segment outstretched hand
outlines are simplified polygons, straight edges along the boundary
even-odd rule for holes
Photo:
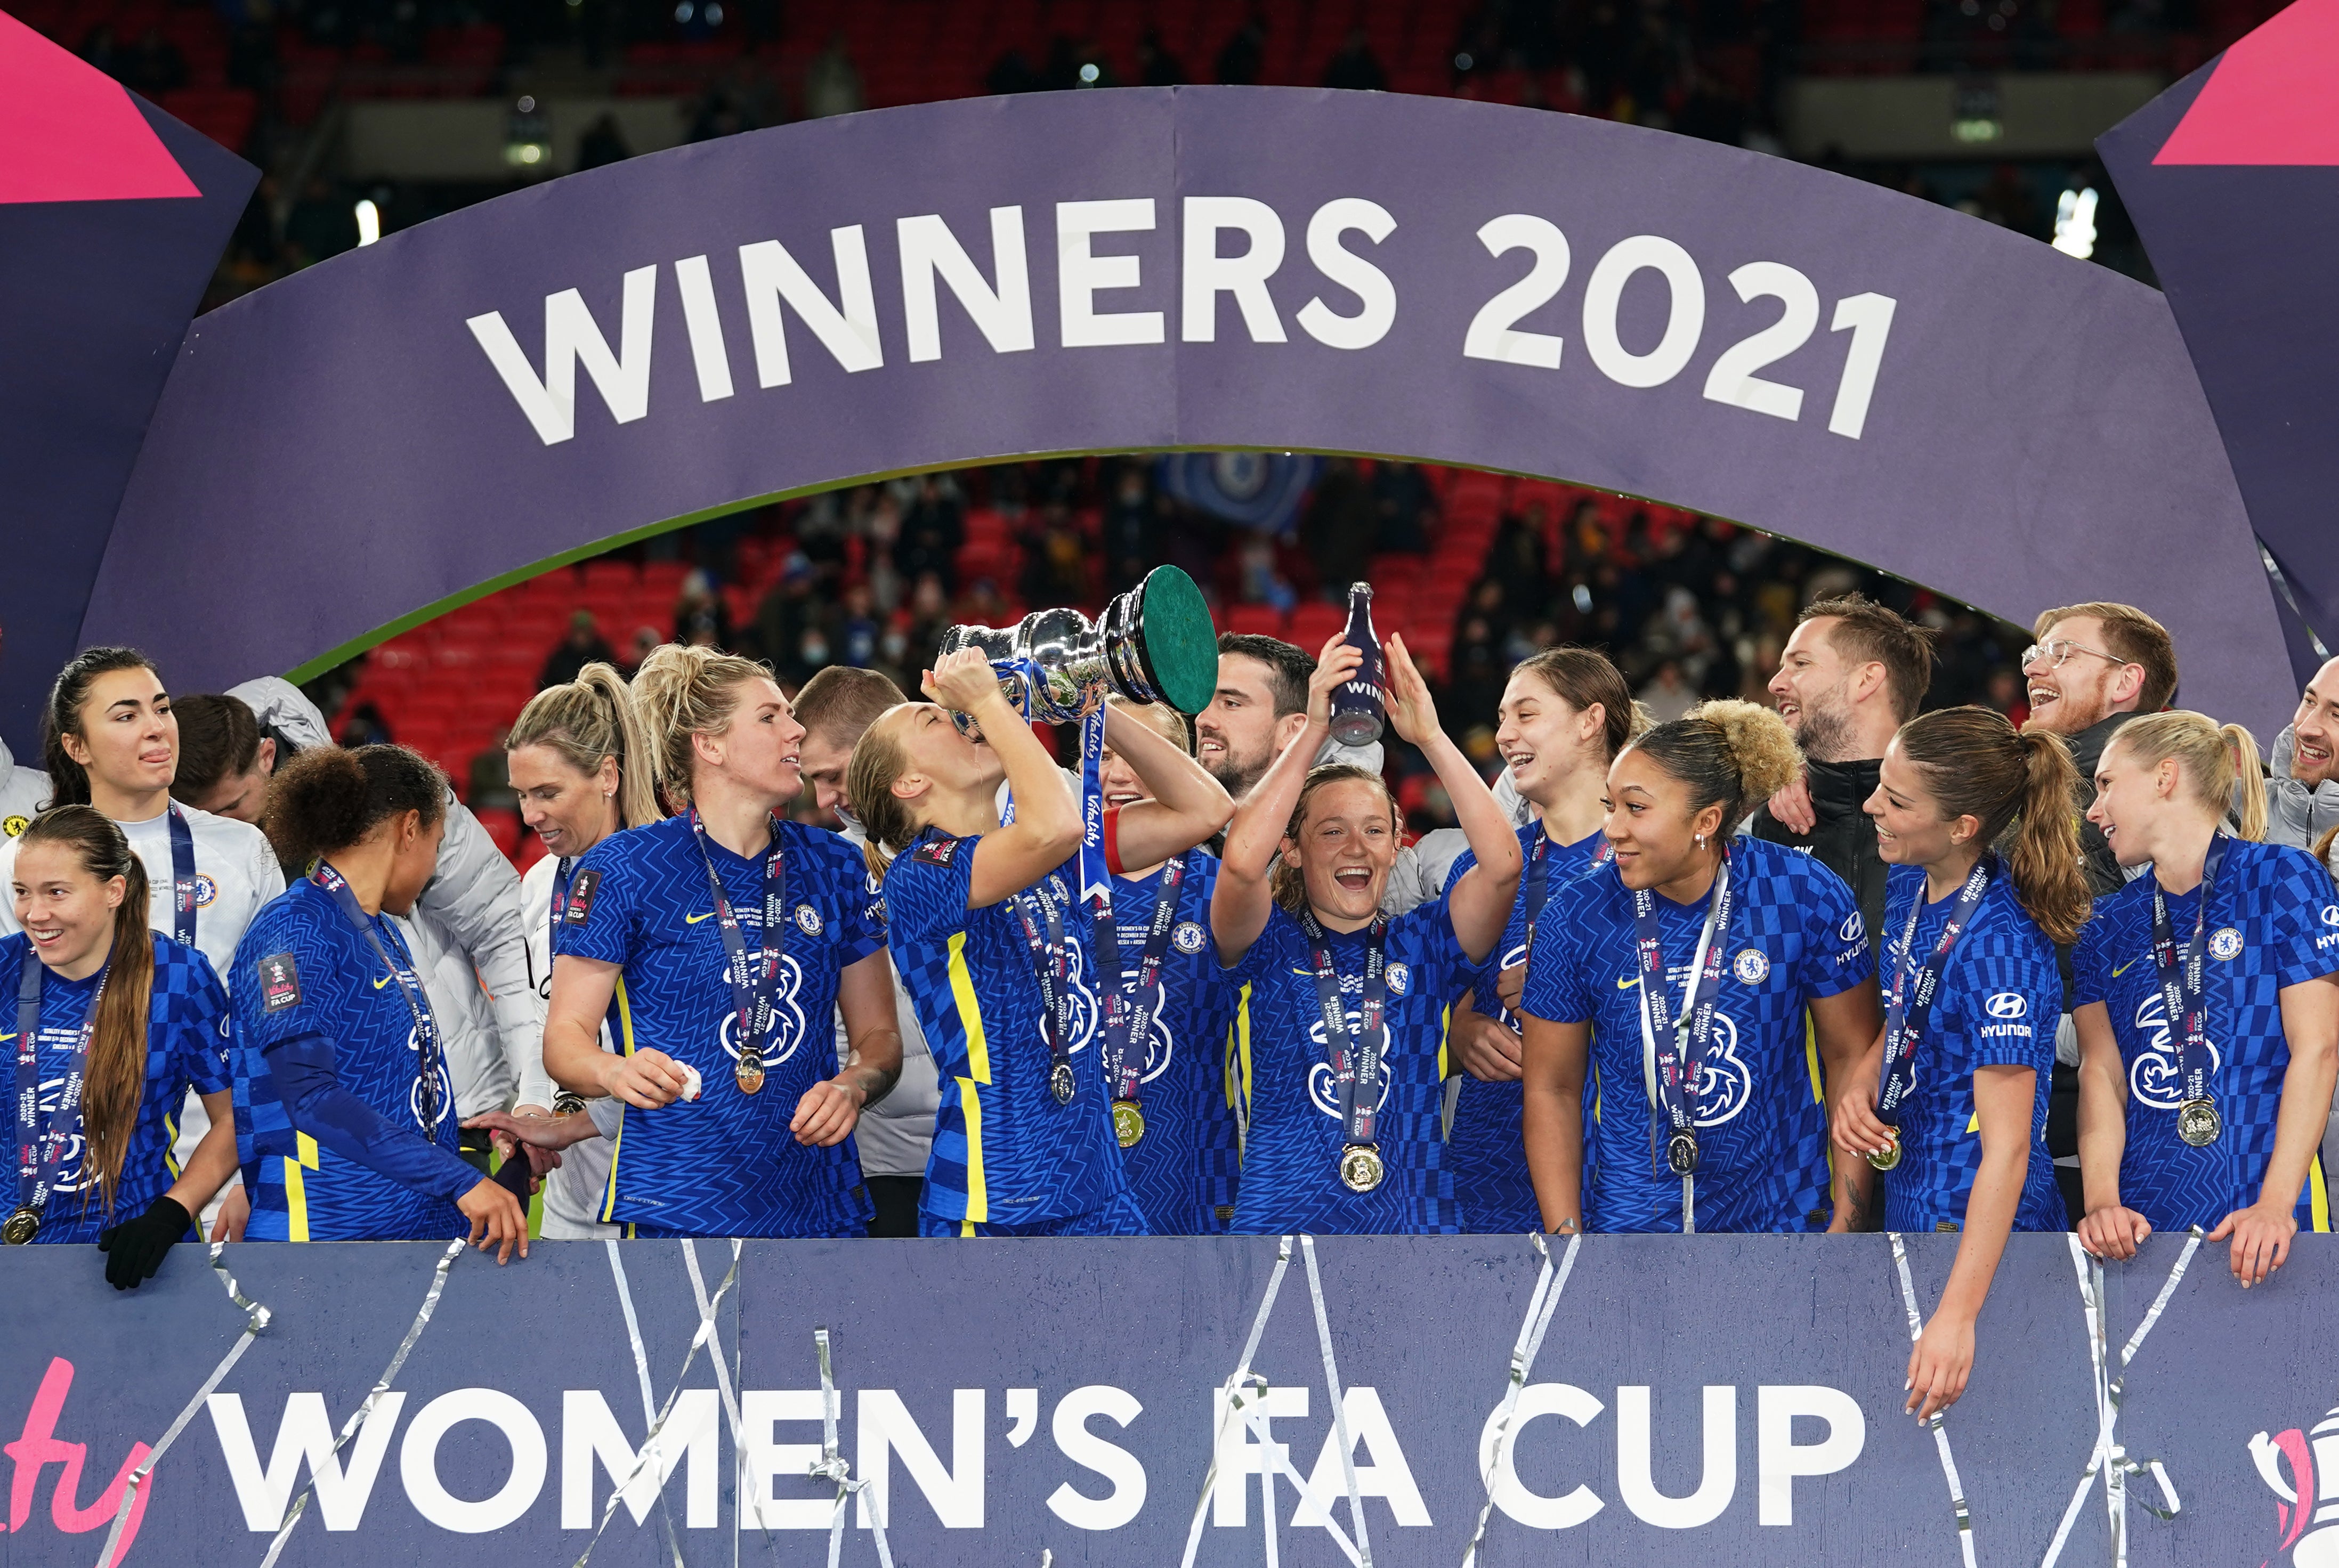
[[[1344,631],[1329,639],[1319,653],[1318,664],[1308,681],[1308,719],[1311,728],[1329,725],[1332,694],[1344,683],[1352,678],[1363,663],[1363,651],[1347,642]]]
[[[1392,635],[1384,645],[1386,712],[1399,737],[1417,747],[1439,733],[1438,718],[1427,683],[1410,657],[1401,635]]]
[[[999,678],[986,656],[977,648],[962,647],[940,656],[933,669],[924,672],[921,683],[923,692],[933,700],[955,712],[970,715],[982,699],[999,692]]]

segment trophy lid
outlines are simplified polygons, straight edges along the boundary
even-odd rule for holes
[[[1142,648],[1145,660],[1165,701],[1186,715],[1197,715],[1207,707],[1216,689],[1218,663],[1217,633],[1206,602],[1191,577],[1175,567],[1162,566],[1149,573],[1139,588]]]

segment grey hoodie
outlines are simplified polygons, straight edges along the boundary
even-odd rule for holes
[[[2339,823],[2339,779],[2313,787],[2288,776],[2295,753],[2295,729],[2286,726],[2275,739],[2270,764],[2273,774],[2266,782],[2267,825],[2265,842],[2309,849]],[[2339,845],[2335,845],[2330,869],[2339,876]]]
[[[426,979],[434,1013],[444,1031],[459,1109],[466,1117],[510,1107],[525,1072],[540,1070],[541,1040],[536,1021],[518,873],[478,821],[450,792],[438,868],[407,923],[424,932],[414,956]],[[295,748],[333,744],[324,716],[296,686],[278,677],[262,677],[233,687],[226,694],[246,703],[262,726],[273,729]]]

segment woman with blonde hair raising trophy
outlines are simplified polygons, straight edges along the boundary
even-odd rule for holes
[[[2099,826],[2122,867],[2144,870],[2098,904],[2073,954],[2075,1021],[2081,1046],[2079,1145],[2085,1198],[2079,1238],[2099,1257],[2128,1258],[2154,1230],[2201,1227],[2229,1246],[2230,1270],[2245,1287],[2262,1281],[2286,1260],[2293,1235],[2331,1228],[2329,1194],[2318,1155],[2339,1064],[2339,900],[2330,876],[2306,850],[2255,842],[2265,828],[2257,747],[2246,730],[2177,710],[2129,721],[2104,749],[2088,819]],[[2237,777],[2248,781],[2237,837],[2222,829]]]

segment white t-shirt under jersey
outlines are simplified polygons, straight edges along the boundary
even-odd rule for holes
[[[573,1145],[562,1151],[562,1164],[547,1177],[543,1190],[543,1238],[549,1239],[595,1239],[619,1237],[622,1228],[597,1222],[615,1149],[607,1135]],[[543,1066],[542,1035],[548,1011],[551,962],[549,912],[559,858],[546,854],[522,876],[520,892],[536,1021],[533,1050],[522,1069],[518,1102],[550,1109],[557,1090]],[[603,1049],[613,1049],[606,1020],[602,1027]]]
[[[284,890],[281,870],[263,833],[250,824],[183,805],[178,807],[189,824],[198,882],[195,944],[226,984],[237,945],[258,911]],[[174,886],[167,811],[146,821],[117,823],[144,868],[149,884],[148,919],[151,928],[166,935],[174,934]],[[172,1157],[183,1163],[211,1125],[199,1100],[191,1091],[181,1109]],[[18,840],[0,842],[0,891],[12,887]],[[0,897],[0,936],[19,931],[12,897]],[[207,1228],[212,1207],[202,1217]]]

